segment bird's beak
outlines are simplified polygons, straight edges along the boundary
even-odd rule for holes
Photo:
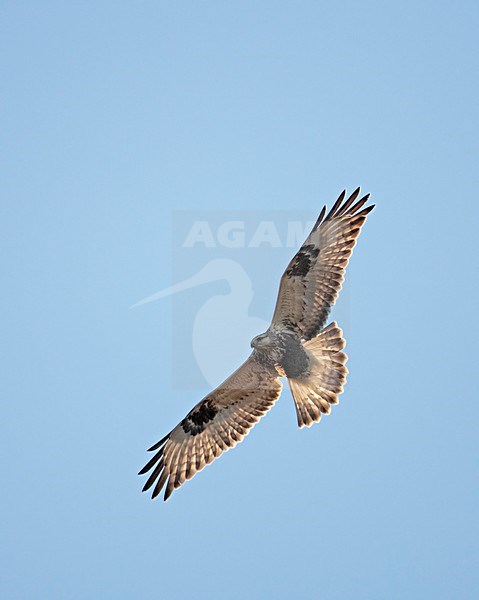
[[[217,279],[217,276],[212,277],[206,273],[205,273],[203,269],[191,277],[170,287],[164,289],[139,301],[131,306],[130,308],[134,308],[144,304],[152,302],[175,294],[183,291],[209,282]]]

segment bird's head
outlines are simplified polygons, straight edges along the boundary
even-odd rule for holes
[[[270,336],[269,331],[265,332],[253,338],[251,342],[251,347],[255,349],[260,349],[269,347],[274,343]]]

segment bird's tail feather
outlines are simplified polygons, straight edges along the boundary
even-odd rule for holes
[[[308,353],[311,361],[308,376],[300,379],[288,378],[289,385],[295,402],[299,428],[306,426],[310,427],[314,422],[320,421],[322,414],[329,414],[331,410],[331,405],[338,403],[338,395],[342,393],[348,371],[345,365],[348,357],[341,351],[345,345],[345,341],[342,336],[342,331],[334,321],[314,338],[302,344]]]

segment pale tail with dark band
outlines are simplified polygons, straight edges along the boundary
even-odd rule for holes
[[[320,421],[322,414],[330,414],[332,405],[338,403],[338,395],[342,393],[348,371],[345,365],[348,357],[341,351],[345,345],[345,341],[342,336],[342,331],[334,321],[317,336],[303,344],[311,358],[310,373],[307,377],[300,379],[287,378],[295,402],[299,427],[310,426],[315,422]]]

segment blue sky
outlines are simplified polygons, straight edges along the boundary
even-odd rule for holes
[[[476,597],[478,583],[478,406],[475,386],[477,319],[477,91],[477,2],[379,2],[4,2],[1,9],[2,129],[2,342],[2,465],[0,589],[4,598],[277,598],[299,597],[326,600]],[[220,280],[132,310],[133,303],[190,275],[188,259],[177,261],[179,210],[187,223],[201,210],[215,224],[219,215],[268,215],[284,224],[292,213],[313,218],[324,202],[331,203],[342,189],[359,186],[372,193],[377,206],[366,225],[348,272],[348,286],[332,318],[347,322],[350,377],[345,392],[332,415],[308,431],[298,431],[289,391],[243,443],[174,494],[168,503],[149,501],[136,474],[147,458],[146,448],[172,428],[209,388],[197,378],[194,389],[181,389],[173,375],[185,347],[185,378],[193,365],[190,326],[204,301],[224,292]],[[278,281],[292,250],[259,248],[247,258],[254,289],[252,317],[270,318]],[[198,252],[195,268],[211,256]],[[222,351],[212,344],[211,360]],[[232,258],[219,247],[217,257]]]

